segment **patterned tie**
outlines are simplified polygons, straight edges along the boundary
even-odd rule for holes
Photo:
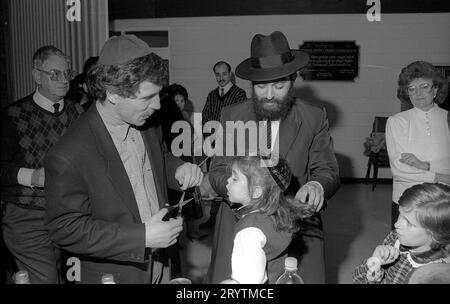
[[[54,109],[54,113],[55,115],[59,114],[59,110],[60,104],[58,103],[54,103],[53,106],[55,110]]]
[[[271,126],[271,122],[269,119],[267,122],[267,145],[270,150],[271,150],[272,142]]]
[[[220,97],[223,97],[224,93],[224,88],[221,88],[220,91]]]

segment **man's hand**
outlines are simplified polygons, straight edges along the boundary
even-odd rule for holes
[[[185,190],[188,188],[200,185],[203,179],[203,173],[200,168],[196,165],[191,163],[184,163],[184,164],[180,166],[176,169],[175,176],[176,180],[179,182],[181,190]]]
[[[44,167],[43,167],[33,171],[31,177],[31,185],[34,187],[44,187],[45,177],[45,172]]]
[[[381,263],[381,265],[389,264],[396,260],[398,257],[400,252],[399,249],[392,246],[384,245],[378,245],[371,256],[376,257],[380,259]]]
[[[183,222],[181,217],[167,221],[161,221],[165,214],[167,214],[168,210],[167,208],[162,208],[159,212],[155,214],[145,223],[146,237],[146,247],[153,248],[165,248],[174,244],[177,240],[177,238],[183,229]]]
[[[295,196],[295,198],[301,201],[306,203],[312,207],[314,208],[315,212],[317,212],[322,208],[324,200],[324,195],[323,190],[318,183],[319,182],[308,182],[299,189]]]
[[[428,171],[430,167],[430,166],[429,162],[422,161],[415,156],[414,154],[410,153],[402,153],[399,161],[412,167],[414,167],[420,170]]]

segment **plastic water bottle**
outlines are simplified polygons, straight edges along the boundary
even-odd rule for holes
[[[104,274],[102,277],[102,284],[116,284],[114,280],[114,276],[111,274]]]
[[[29,275],[27,271],[25,270],[20,270],[14,274],[14,283],[17,284],[31,284],[29,279]]]
[[[276,282],[276,284],[304,284],[304,283],[300,276],[298,275],[297,270],[297,259],[293,257],[287,257],[285,260],[285,270],[284,274],[280,276]]]

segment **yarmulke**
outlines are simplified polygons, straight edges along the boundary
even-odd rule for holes
[[[147,43],[133,35],[121,35],[111,37],[104,45],[100,53],[98,63],[105,65],[119,65],[124,64],[134,59],[145,56],[151,53],[151,50]]]
[[[287,162],[283,158],[275,157],[272,154],[272,157],[268,157],[264,156],[261,157],[264,161],[268,170],[272,177],[280,188],[284,191],[289,187],[292,175],[292,173],[288,166]]]

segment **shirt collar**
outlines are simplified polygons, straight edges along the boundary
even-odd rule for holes
[[[434,113],[439,108],[437,104],[435,103],[433,103],[433,107],[429,110],[425,112],[425,111],[422,110],[415,107],[413,109],[415,112],[416,113],[421,116],[430,115]]]
[[[227,82],[229,83],[223,87],[224,91],[224,95],[230,90],[233,85],[234,84],[230,81],[231,82]],[[220,89],[223,88],[219,86],[218,88],[219,92],[220,95]]]
[[[45,110],[52,113],[55,111],[53,105],[56,103],[60,103],[59,112],[60,110],[61,112],[64,107],[64,98],[63,98],[57,102],[53,102],[39,92],[39,88],[38,90],[37,88],[33,96],[33,100],[34,100],[36,104]]]
[[[105,106],[98,100],[95,105],[107,129],[111,135],[122,141],[125,141],[129,132],[131,126],[127,123],[120,120],[112,114],[110,109]]]
[[[406,255],[408,260],[414,268],[420,267],[420,266],[438,261],[443,261],[449,259],[449,255],[445,250],[441,248],[436,250],[437,249],[431,249],[427,251],[423,252],[417,252],[411,251],[411,248],[402,245],[397,245],[400,251],[400,253]],[[397,240],[398,244],[400,242]]]

